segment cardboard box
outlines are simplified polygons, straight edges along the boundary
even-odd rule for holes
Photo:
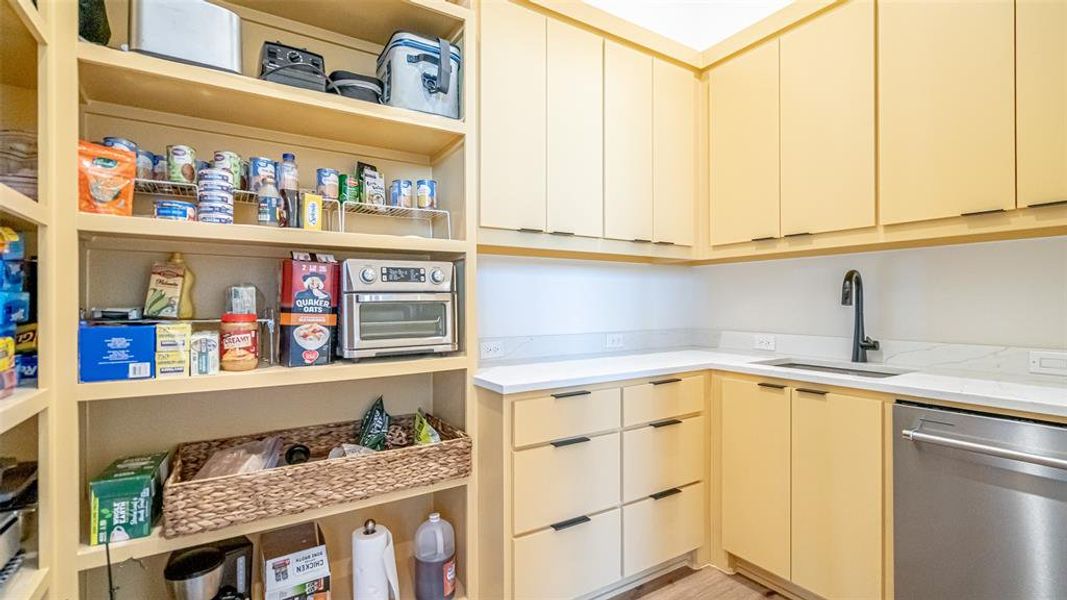
[[[128,457],[116,461],[90,482],[90,545],[102,544],[109,540],[113,542],[148,536],[155,521],[161,513],[162,503],[162,487],[169,471],[169,453],[164,452],[143,456]]]
[[[155,373],[155,378],[180,378],[189,376],[189,356],[186,352],[178,351],[173,351],[169,352],[158,352],[154,355],[156,364]]]
[[[156,353],[169,352],[173,352],[188,353],[190,346],[190,340],[192,333],[192,327],[191,323],[161,323],[156,325]]]
[[[155,327],[150,325],[126,325],[90,326],[82,324],[79,329],[78,349],[79,363],[79,381],[86,382],[153,378],[155,370]]]
[[[264,600],[330,600],[330,570],[325,540],[317,523],[306,523],[262,534],[259,544],[262,561],[262,573],[264,588]]]
[[[339,287],[339,267],[332,255],[292,252],[292,258],[284,260],[282,264],[280,302],[280,364],[291,367],[327,364],[332,362],[334,341],[336,337]]]

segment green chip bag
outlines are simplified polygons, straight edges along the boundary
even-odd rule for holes
[[[390,415],[385,411],[383,397],[379,397],[365,414],[362,419],[358,444],[367,448],[379,451],[385,449],[386,435],[389,429]]]
[[[425,417],[422,408],[418,409],[414,419],[415,440],[415,444],[419,445],[437,443],[441,441],[439,433],[433,428]]]

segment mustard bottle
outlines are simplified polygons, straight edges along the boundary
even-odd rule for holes
[[[181,252],[175,252],[169,257],[168,262],[181,266],[184,272],[181,295],[180,294],[178,317],[180,319],[193,319],[195,314],[195,309],[192,298],[192,291],[195,281],[195,276],[189,267],[185,262]]]

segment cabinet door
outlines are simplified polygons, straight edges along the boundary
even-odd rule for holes
[[[779,236],[779,41],[774,39],[753,48],[712,68],[709,73],[711,232],[711,245],[750,241],[754,239]]]
[[[549,232],[599,237],[603,234],[603,40],[599,36],[554,20],[549,20],[547,30],[548,48],[547,83],[547,226]]]
[[[852,0],[781,36],[781,232],[784,236],[875,226],[875,163],[874,0]]]
[[[612,239],[651,241],[653,235],[652,114],[653,61],[651,56],[607,40],[604,46],[604,236]]]
[[[792,397],[792,582],[825,598],[880,598],[882,589],[882,493],[882,403],[876,400],[831,393],[820,395],[794,390]]]
[[[482,226],[503,228],[545,230],[546,222],[546,21],[544,16],[504,0],[483,3],[481,14],[481,58],[482,78],[480,112],[481,117],[480,222]]]
[[[1016,64],[1018,201],[1020,207],[1067,201],[1067,3],[1060,0],[1016,0]]]
[[[696,192],[696,141],[697,79],[691,71],[656,58],[653,65],[653,229],[654,242],[692,245],[694,236],[694,200]]]
[[[1014,3],[1010,0],[989,0],[978,2],[882,2],[878,9],[879,131],[879,199],[881,222],[892,223],[926,220],[1015,207],[1014,100]]]
[[[790,402],[789,388],[764,387],[748,381],[722,378],[722,433],[723,545],[728,552],[786,579],[790,577]]]

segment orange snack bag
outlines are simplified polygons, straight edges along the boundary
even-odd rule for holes
[[[133,183],[136,173],[136,155],[124,149],[108,147],[79,139],[78,181],[79,185],[79,207],[81,211],[96,213],[128,216],[132,215],[133,199]]]

